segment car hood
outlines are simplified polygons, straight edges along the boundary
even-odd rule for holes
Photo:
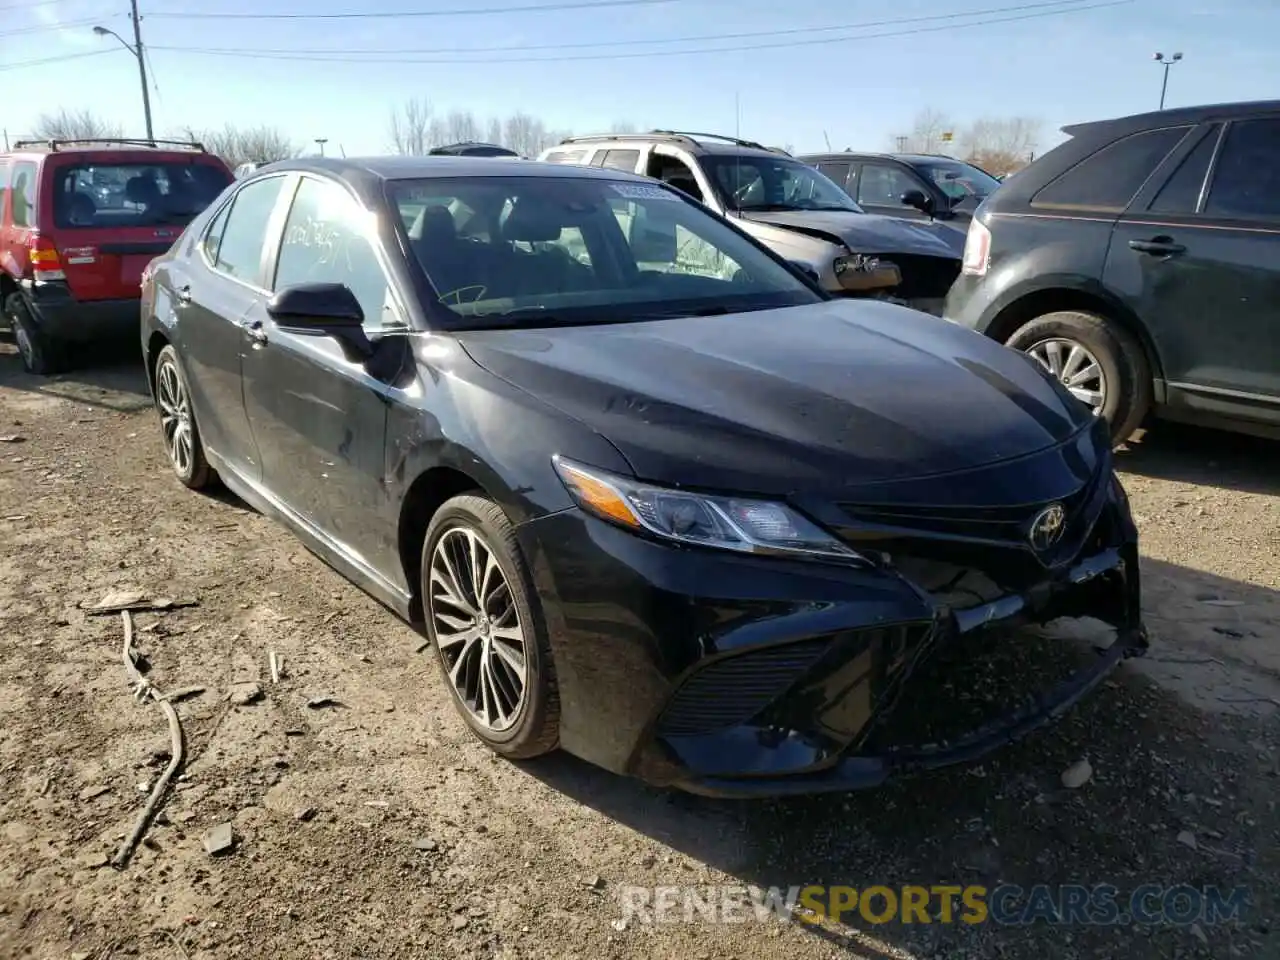
[[[848,211],[767,211],[740,213],[744,219],[808,233],[824,234],[838,239],[855,252],[875,254],[891,254],[895,253],[929,255],[959,259],[963,256],[964,238],[955,238],[955,230],[935,221],[926,222]]]
[[[1092,418],[1087,411],[1019,354],[973,332],[913,310],[881,302],[835,300],[807,306],[718,316],[520,331],[474,331],[457,334],[468,355],[494,375],[570,415],[613,442],[640,477],[653,482],[771,494],[837,495],[869,483],[950,473],[1023,455],[1061,443]]]

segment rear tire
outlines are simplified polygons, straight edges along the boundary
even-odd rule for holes
[[[66,352],[63,346],[37,326],[21,294],[14,292],[5,299],[4,310],[10,322],[14,338],[24,367],[29,373],[40,376],[49,376],[60,372],[66,368]]]
[[[173,345],[166,345],[158,354],[154,374],[154,391],[156,408],[160,418],[166,453],[172,469],[182,483],[191,490],[204,490],[212,485],[215,475],[206,458],[201,437],[190,402],[190,395],[177,353]]]
[[[1124,328],[1100,315],[1084,311],[1057,311],[1040,316],[1017,329],[1006,341],[1007,346],[1032,355],[1067,384],[1066,372],[1078,377],[1096,367],[1097,377],[1074,385],[1082,392],[1095,382],[1102,401],[1095,406],[1095,413],[1108,421],[1113,444],[1119,444],[1128,439],[1141,424],[1152,404],[1152,375],[1146,355],[1140,343]],[[1054,370],[1049,359],[1062,365],[1075,348],[1080,348],[1076,368]]]
[[[529,759],[552,752],[558,747],[560,710],[558,688],[545,623],[537,606],[533,583],[510,521],[494,502],[480,495],[464,494],[446,501],[432,518],[423,543],[421,585],[425,627],[457,710],[483,744],[508,759]]]

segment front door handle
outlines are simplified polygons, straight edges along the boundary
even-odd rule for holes
[[[266,344],[268,340],[267,334],[260,319],[248,322],[244,326],[245,332],[254,343],[255,347]]]
[[[190,284],[184,284],[175,291],[177,301],[182,305],[186,305],[192,303],[192,296]]]
[[[1185,246],[1174,242],[1172,238],[1167,236],[1158,236],[1148,240],[1130,240],[1128,246],[1136,251],[1153,255],[1167,257],[1185,252]]]

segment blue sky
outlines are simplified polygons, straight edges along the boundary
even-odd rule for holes
[[[551,0],[139,0],[156,87],[153,99],[157,135],[183,127],[272,124],[302,143],[323,136],[353,155],[387,150],[389,111],[407,97],[426,97],[441,111],[465,108],[485,117],[523,110],[558,128],[603,129],[616,122],[733,133],[737,96],[742,136],[803,150],[823,148],[825,130],[835,148],[884,149],[922,107],[941,109],[961,123],[983,116],[1031,115],[1045,121],[1045,149],[1065,123],[1156,108],[1161,69],[1150,60],[1154,50],[1185,52],[1170,76],[1169,105],[1280,97],[1280,0],[1140,0],[1055,16],[963,27],[964,18],[802,34],[806,29],[1015,7],[1021,0],[669,0],[626,6],[484,15],[280,21],[195,19],[181,13],[308,13],[453,10],[547,4]],[[0,0],[0,69],[9,91],[0,121],[11,136],[25,132],[41,111],[82,107],[143,133],[136,62],[114,40],[93,35],[96,22],[130,37],[126,0]],[[385,55],[402,60],[484,59],[491,62],[454,63],[318,62],[169,50],[164,47],[253,50],[412,51]],[[799,42],[807,45],[674,56],[649,56],[652,51]],[[777,34],[732,40],[606,46],[611,42],[768,32]],[[560,49],[467,53],[480,48],[560,45]],[[110,52],[35,66],[18,63],[105,50]],[[895,37],[865,35],[925,27],[932,31]],[[817,44],[809,40],[859,34],[864,38]],[[968,18],[986,20],[1018,15],[1007,11]],[[548,58],[541,62],[509,62],[515,58]]]

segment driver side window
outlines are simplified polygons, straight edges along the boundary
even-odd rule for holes
[[[863,165],[862,174],[858,186],[857,202],[863,205],[900,206],[902,194],[912,190],[918,190],[922,187],[906,172],[896,167],[869,163]]]
[[[310,177],[302,177],[289,213],[279,254],[273,291],[304,283],[342,283],[351,289],[361,306],[367,331],[404,325],[370,235],[372,220],[350,195],[336,185]]]

